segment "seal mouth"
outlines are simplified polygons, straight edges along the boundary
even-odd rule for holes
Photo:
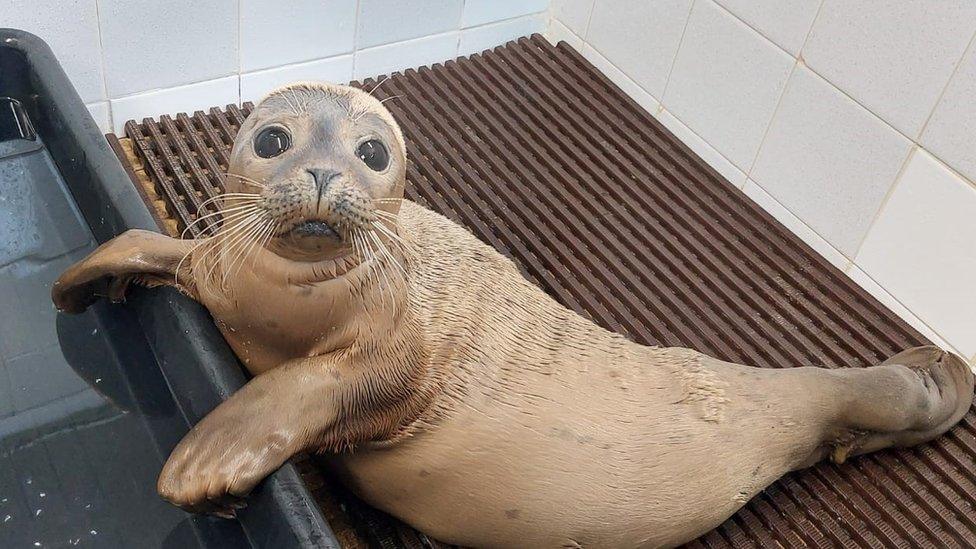
[[[309,236],[328,237],[336,239],[340,239],[340,236],[333,226],[324,221],[318,220],[311,220],[302,222],[296,225],[288,231],[291,234],[302,236]]]

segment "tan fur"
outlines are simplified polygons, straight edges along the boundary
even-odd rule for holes
[[[405,162],[402,139],[389,114],[373,99],[341,87],[303,87],[306,101],[281,89],[260,105],[241,131],[230,170],[259,181],[278,165],[249,158],[245,145],[263,118],[295,105],[306,105],[306,117],[318,116],[314,101],[342,96],[331,109],[379,114],[399,148],[389,172],[351,177],[345,191],[396,213],[395,236],[384,239],[393,255],[364,261],[349,249],[348,236],[336,245],[278,237],[249,256],[250,265],[224,281],[208,274],[214,260],[193,251],[183,289],[208,307],[226,337],[255,379],[201,421],[176,448],[160,475],[159,490],[166,499],[193,510],[227,510],[258,482],[296,452],[326,451],[332,468],[363,498],[441,540],[465,545],[508,547],[631,547],[676,545],[712,529],[779,476],[833,454],[836,459],[888,446],[914,444],[941,434],[966,412],[972,397],[972,375],[961,360],[931,347],[912,350],[876,368],[832,371],[813,368],[759,369],[720,361],[689,349],[644,347],[603,329],[565,308],[523,278],[513,263],[449,220],[408,201],[380,201],[401,197]],[[64,274],[53,292],[58,307],[77,311],[90,301],[94,279],[125,278],[135,272],[171,272],[191,245],[148,233],[126,233]],[[307,183],[297,177],[287,222],[325,215],[338,227],[367,226],[370,209],[352,212],[331,204],[308,211]],[[357,119],[343,117],[336,131],[356,133]],[[126,261],[134,241],[140,246],[143,264]],[[345,162],[341,149],[335,158],[313,150],[309,158]]]

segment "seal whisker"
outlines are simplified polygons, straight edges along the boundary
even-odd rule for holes
[[[256,205],[244,205],[217,211],[198,217],[188,224],[185,229],[181,232],[180,238],[184,239],[187,233],[197,224],[208,219],[211,219],[219,215],[224,215],[221,219],[216,221],[226,221],[246,214],[257,209]],[[212,226],[208,226],[203,231],[211,230]],[[213,226],[219,226],[221,223],[217,223]]]
[[[219,203],[214,202],[210,202],[202,204],[198,207],[197,212],[198,218],[213,213],[218,213],[228,211],[232,208],[238,208],[244,206],[248,206],[257,205],[259,201],[256,197],[255,199],[233,199],[233,202],[228,201]]]
[[[239,258],[234,260],[237,261],[236,266],[232,263],[230,270],[231,276],[235,276],[240,270],[246,262],[251,253],[256,251],[255,247],[263,238],[268,229],[274,225],[273,221],[270,217],[265,216],[261,225],[256,229],[251,231],[249,238],[251,242],[244,245],[242,253]]]
[[[209,242],[210,238],[203,238],[184,254],[177,264],[174,275],[174,282],[176,286],[179,286],[179,280],[178,282],[179,273],[184,262],[199,248]]]
[[[199,208],[203,208],[219,200],[228,199],[232,198],[236,200],[240,200],[251,199],[256,200],[261,198],[261,195],[257,193],[241,193],[236,192],[232,193],[223,193],[212,197],[204,201],[200,204]]]
[[[213,246],[209,247],[200,258],[210,257],[214,262],[208,270],[205,280],[209,283],[213,283],[213,276],[216,270],[227,256],[228,250],[232,247],[245,235],[252,226],[261,221],[260,216],[255,215],[238,222],[231,228],[225,232],[223,231],[217,234],[213,240]]]
[[[217,234],[225,227],[232,223],[235,223],[242,220],[251,215],[259,214],[261,211],[255,208],[233,213],[232,215],[229,215],[222,218],[220,223],[212,225],[202,230],[202,235],[207,236],[213,236]]]
[[[200,260],[204,259],[217,243],[217,239],[219,239],[223,233],[219,234],[197,239],[194,240],[200,240],[195,245],[182,256],[176,267],[174,277],[174,282],[178,287],[178,276],[184,262],[189,258],[200,248],[209,244],[212,245],[200,256]],[[227,231],[232,234],[239,228],[237,227],[233,227]]]
[[[284,92],[290,90],[280,90],[282,91],[278,95],[287,103],[293,114],[297,116],[301,114],[297,107],[289,98]]]
[[[224,175],[236,178],[246,182],[252,183],[256,186],[264,188],[267,186],[267,181],[259,181],[239,174],[228,172]]]
[[[391,280],[382,265],[381,256],[377,255],[376,250],[382,250],[382,243],[377,240],[375,233],[371,232],[368,233],[360,228],[360,234],[364,241],[368,243],[370,241],[365,237],[369,236],[371,241],[378,247],[369,246],[374,260],[371,265],[377,270],[378,274],[376,277],[376,285],[381,286],[380,275],[383,278],[382,285],[386,287],[386,291],[389,292],[391,305],[391,309],[395,314],[396,310],[396,303],[393,286]],[[381,287],[380,294],[381,305],[385,311],[385,296]]]
[[[239,220],[234,220],[234,224],[230,227],[224,226],[221,231],[216,234],[208,240],[212,245],[201,255],[201,259],[211,256],[215,257],[224,249],[225,245],[229,244],[242,233],[245,232],[257,217],[256,212]],[[218,254],[213,253],[218,251]]]
[[[368,248],[365,241],[362,237],[360,229],[355,228],[350,235],[352,240],[354,249],[358,257],[359,257],[360,265],[364,265],[367,271],[367,283],[371,282],[371,278],[375,273],[372,272],[373,265],[367,256]]]
[[[367,96],[373,96],[374,93],[385,83],[389,80],[390,80],[391,76],[390,75],[386,75],[383,80],[382,80],[368,92]]]
[[[296,115],[306,114],[307,111],[304,107],[305,102],[297,95],[296,88],[292,87],[287,90],[290,92],[292,98],[295,102],[297,110]]]
[[[372,225],[374,229],[378,230],[394,245],[405,255],[410,256],[409,250],[406,244],[399,235],[392,230],[381,223],[374,221]]]
[[[209,209],[216,213],[230,207],[236,207],[241,205],[256,204],[262,196],[257,194],[253,195],[242,195],[241,196],[227,195],[217,195],[202,202],[197,209],[197,215],[199,216],[201,211]],[[222,201],[218,206],[217,201]]]
[[[388,248],[382,241],[376,232],[371,232],[370,234],[383,254],[397,269],[401,278],[401,280],[405,282],[407,278],[407,274],[404,268],[396,257],[395,258]]]
[[[369,284],[380,285],[379,272],[376,271],[377,267],[376,256],[374,251],[367,241],[363,232],[359,227],[354,232],[355,237],[363,251],[363,255],[362,264],[366,266],[367,272],[366,282]],[[385,304],[381,295],[381,307],[385,308]]]
[[[266,247],[268,243],[275,235],[280,224],[280,221],[273,221],[273,222],[263,239],[260,246],[262,248]],[[258,255],[256,252],[252,258],[252,269],[257,259]]]
[[[267,214],[258,218],[258,222],[251,225],[248,230],[244,232],[230,251],[231,253],[230,259],[223,271],[221,278],[221,287],[225,286],[229,276],[231,277],[235,276],[241,264],[245,261],[250,250],[257,241],[258,235],[270,224]]]

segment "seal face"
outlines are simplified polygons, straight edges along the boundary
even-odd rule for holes
[[[241,128],[234,146],[227,176],[224,211],[231,213],[222,234],[230,234],[234,226],[240,229],[238,249],[244,249],[253,238],[264,238],[263,246],[283,257],[296,261],[313,262],[364,253],[383,242],[375,232],[390,231],[402,197],[405,173],[404,139],[394,120],[375,98],[352,88],[309,83],[292,85],[273,92],[257,106]]]
[[[523,278],[512,262],[451,221],[402,198],[406,162],[404,140],[394,120],[379,101],[356,89],[324,84],[297,84],[277,90],[258,104],[241,129],[232,154],[218,233],[197,243],[129,230],[62,274],[51,294],[59,309],[79,313],[100,294],[121,300],[128,281],[174,285],[206,305],[238,356],[255,377],[198,423],[173,451],[160,474],[157,489],[164,498],[187,509],[230,515],[259,481],[299,452],[325,452],[333,469],[365,500],[443,541],[467,546],[532,547],[649,547],[678,545],[718,525],[777,477],[827,457],[839,461],[863,452],[924,442],[946,431],[967,412],[973,397],[973,376],[964,361],[931,346],[907,351],[873,368],[757,368],[723,362],[689,349],[644,347],[606,330],[562,306]]]
[[[399,126],[379,101],[368,94],[349,87],[315,83],[298,83],[274,91],[256,106],[239,131],[231,155],[220,210],[224,219],[217,232],[187,255],[196,298],[211,310],[226,338],[252,373],[261,373],[291,358],[320,355],[347,346],[357,332],[391,326],[395,319],[390,313],[402,312],[407,293],[399,289],[405,282],[407,256],[398,221],[406,174],[405,144]]]

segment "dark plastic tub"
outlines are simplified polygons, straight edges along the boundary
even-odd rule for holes
[[[133,291],[126,306],[98,304],[81,316],[56,315],[49,298],[50,284],[62,270],[101,243],[130,228],[157,230],[157,225],[47,45],[37,37],[21,31],[0,28],[0,308],[0,531],[0,547],[61,546],[138,547],[338,547],[338,543],[293,465],[286,465],[257,488],[235,521],[188,515],[157,498],[154,481],[166,457],[188,428],[246,381],[240,366],[203,307],[173,291]]]

